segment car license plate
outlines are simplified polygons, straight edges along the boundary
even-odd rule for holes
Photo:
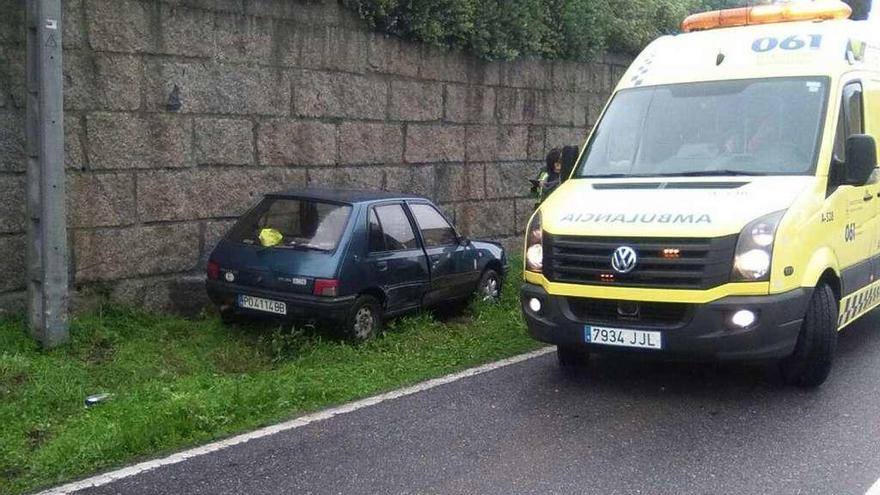
[[[616,346],[655,349],[662,349],[662,336],[660,332],[655,332],[612,328],[592,326],[588,325],[584,327],[584,338],[586,343],[599,344]]]
[[[287,310],[286,303],[267,299],[244,295],[239,295],[238,300],[239,307],[260,311],[283,315],[287,315]]]

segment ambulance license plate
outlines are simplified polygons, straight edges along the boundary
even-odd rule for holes
[[[587,325],[584,328],[584,338],[586,343],[626,347],[654,349],[662,349],[662,334],[657,332],[601,327]]]
[[[238,303],[239,307],[281,315],[287,315],[287,310],[286,303],[242,294],[238,296]]]

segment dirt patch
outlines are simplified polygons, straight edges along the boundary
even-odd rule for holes
[[[251,349],[222,348],[210,353],[211,361],[218,371],[229,374],[239,374],[257,371],[265,368],[268,364],[267,359],[261,354]]]
[[[21,372],[5,377],[0,378],[0,398],[5,399],[9,398],[21,389],[26,383],[28,378],[26,374]]]
[[[51,433],[48,425],[44,425],[36,425],[26,432],[25,435],[27,439],[28,445],[31,450],[35,450],[42,446],[48,439]]]
[[[23,468],[16,466],[11,466],[8,465],[4,466],[0,466],[0,477],[9,481],[12,481],[21,476],[24,472]]]
[[[113,343],[109,338],[103,337],[99,337],[94,340],[89,348],[85,358],[86,361],[91,364],[102,364],[110,360],[113,356],[115,351]]]

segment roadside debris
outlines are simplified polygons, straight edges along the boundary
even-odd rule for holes
[[[100,394],[92,395],[85,398],[85,406],[88,408],[96,405],[112,397],[112,394],[106,393],[102,393]]]

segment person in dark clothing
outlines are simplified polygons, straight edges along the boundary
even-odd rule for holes
[[[554,148],[546,155],[546,169],[541,171],[536,179],[532,181],[532,192],[538,201],[542,201],[560,184],[561,180],[562,165],[561,158],[561,150],[558,148]]]
[[[569,178],[575,165],[579,152],[579,148],[576,146],[566,146],[562,148],[561,157],[562,166],[561,175],[561,182],[563,182]]]

